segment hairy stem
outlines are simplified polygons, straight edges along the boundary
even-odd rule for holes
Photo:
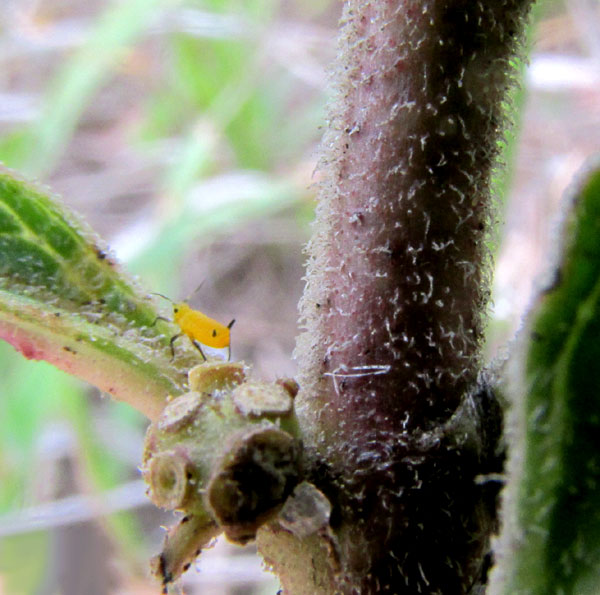
[[[360,584],[365,593],[402,579],[408,592],[461,592],[479,574],[493,517],[473,481],[474,475],[496,465],[484,451],[498,440],[498,413],[492,416],[494,440],[478,420],[469,426],[467,442],[455,441],[462,419],[489,415],[494,406],[486,390],[469,399],[480,369],[480,349],[488,291],[489,259],[485,241],[491,223],[490,180],[505,119],[503,106],[512,78],[511,60],[519,47],[530,0],[435,0],[416,2],[350,0],[346,6],[334,81],[337,87],[321,166],[322,178],[314,236],[309,248],[308,281],[301,309],[307,327],[297,346],[302,390],[297,401],[311,445],[322,461],[317,472],[330,498],[338,502],[341,517],[338,535],[346,586]],[[440,509],[455,519],[451,523],[440,519]],[[373,556],[364,556],[365,545]]]
[[[509,63],[522,30],[523,1],[479,2],[438,0],[427,2],[348,2],[342,36],[342,53],[336,71],[338,90],[330,127],[324,142],[323,175],[315,233],[309,251],[308,283],[301,310],[308,328],[298,348],[305,399],[310,399],[310,409],[325,407],[333,418],[353,416],[359,426],[395,428],[405,413],[404,427],[422,427],[430,421],[444,418],[456,408],[461,395],[477,374],[483,310],[487,299],[488,260],[484,240],[490,220],[489,183],[504,115],[501,105],[512,71]],[[344,434],[351,435],[355,428],[349,426]]]

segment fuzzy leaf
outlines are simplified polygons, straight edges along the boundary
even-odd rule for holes
[[[505,550],[503,556],[508,568],[501,571],[506,580],[501,593],[600,593],[600,439],[600,375],[596,374],[595,367],[600,361],[600,169],[596,168],[577,187],[572,208],[564,227],[563,254],[551,285],[542,292],[532,312],[527,328],[528,345],[523,374],[525,397],[521,422],[523,443],[514,447],[523,449],[522,462],[513,453],[513,470],[520,465],[512,495],[507,496],[509,512],[512,499],[515,526],[510,551]]]
[[[177,327],[160,321],[155,324],[157,313],[152,303],[124,275],[98,238],[82,223],[42,192],[4,172],[0,172],[0,337],[10,343],[28,359],[43,359],[94,384],[117,398],[128,402],[153,420],[163,409],[167,394],[181,394],[186,382],[185,372],[196,355],[183,344],[175,364],[170,361],[169,339],[178,331]]]

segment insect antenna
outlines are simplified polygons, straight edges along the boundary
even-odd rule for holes
[[[189,295],[189,296],[184,299],[183,302],[187,303],[191,300],[204,284],[205,280],[204,280],[199,283],[199,284]]]
[[[162,320],[166,322],[172,323],[173,321],[165,317],[161,316],[157,316],[153,322],[150,326],[151,327],[155,326],[158,320]]]
[[[160,293],[156,292],[151,292],[150,295],[155,295],[167,300],[172,304],[174,304],[173,300],[172,300],[168,297]]]
[[[155,319],[151,325],[150,324],[151,327],[155,326],[158,320],[162,320],[167,322],[172,323],[173,321],[163,316],[158,315]],[[156,295],[162,298],[167,300],[172,304],[174,305],[174,303],[171,299],[164,295],[159,293],[153,292],[149,294],[152,295]]]

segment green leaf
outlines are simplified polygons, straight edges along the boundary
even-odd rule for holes
[[[198,360],[198,354],[182,340],[178,346],[178,357],[172,363],[169,340],[180,329],[157,319],[158,314],[148,296],[144,296],[124,274],[97,237],[72,215],[39,190],[0,171],[0,337],[10,343],[29,359],[43,359],[72,374],[83,378],[119,399],[125,400],[152,419],[159,415],[169,394],[176,395],[185,390],[186,370]]]
[[[526,327],[527,353],[523,363],[524,405],[516,404],[516,411],[524,417],[516,422],[523,428],[515,433],[518,441],[512,446],[513,485],[509,485],[506,499],[509,522],[515,523],[509,545],[503,553],[505,568],[500,571],[507,578],[502,593],[599,593],[600,589],[600,378],[595,369],[600,361],[600,171],[598,167],[590,172],[576,188],[572,209],[565,222],[563,239],[564,251],[551,283],[539,296]]]

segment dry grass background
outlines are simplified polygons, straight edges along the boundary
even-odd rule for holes
[[[0,7],[0,160],[47,185],[90,222],[147,289],[183,298],[204,282],[192,303],[219,320],[237,319],[233,335],[233,356],[253,363],[258,374],[268,378],[295,374],[292,353],[297,327],[296,305],[302,290],[303,246],[309,236],[314,196],[311,188],[326,97],[326,67],[332,58],[340,4],[296,0],[188,1],[115,2],[84,0],[5,0]],[[137,474],[145,422],[86,388],[85,395],[38,365],[21,361],[4,345],[0,351],[0,569],[0,594],[156,594],[157,588],[146,576],[146,559],[161,543],[159,524],[172,522],[147,504]],[[499,250],[488,348],[491,356],[512,337],[553,244],[553,228],[565,189],[587,157],[600,149],[600,4],[594,0],[545,2],[520,103],[518,141],[509,146],[509,189],[502,201],[503,238]],[[276,593],[278,583],[263,573],[252,551],[219,542],[184,579],[184,593]],[[101,25],[109,10],[127,7],[129,17],[147,19],[106,65],[101,59],[111,46],[110,28]],[[105,36],[67,78],[65,72],[99,31]],[[130,509],[129,516],[104,514],[108,502],[113,510]],[[17,387],[36,377],[30,397]],[[82,407],[56,398],[67,390]],[[33,532],[42,518],[49,529]]]

